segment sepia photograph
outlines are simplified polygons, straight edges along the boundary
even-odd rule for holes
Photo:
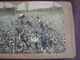
[[[65,53],[66,51],[66,41],[65,30],[64,17],[64,13],[63,8],[60,3],[54,2],[40,2],[36,1],[38,2],[23,2],[18,5],[12,4],[14,3],[6,2],[0,2],[0,54],[48,54],[61,53]]]

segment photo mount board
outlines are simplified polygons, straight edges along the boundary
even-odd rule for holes
[[[50,2],[55,2],[60,4],[62,6],[64,15],[64,21],[65,29],[66,43],[66,52],[62,53],[58,53],[48,54],[0,54],[0,58],[5,59],[50,59],[63,58],[74,58],[76,55],[75,40],[75,36],[74,29],[74,22],[73,17],[72,6],[70,2],[60,1],[56,2],[58,1],[52,1]],[[17,5],[21,2],[30,2],[28,1],[12,1],[8,3],[14,3],[12,4]],[[36,2],[36,1],[32,1],[32,2]],[[42,2],[40,1],[38,1],[38,2]],[[6,0],[5,2],[7,2]],[[44,0],[43,2],[45,2]],[[47,2],[49,2],[48,0]]]

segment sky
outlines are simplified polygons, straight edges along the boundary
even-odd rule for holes
[[[14,5],[10,3],[7,2],[3,3],[5,2],[0,2],[0,8],[3,8],[5,3],[5,7],[9,7],[7,8],[11,7],[14,7]]]
[[[48,8],[53,6],[53,3],[51,2],[29,2],[29,5],[28,10],[30,10],[42,8]]]
[[[28,6],[29,4],[28,9],[29,10],[31,10],[43,8],[49,8],[53,6],[54,7],[60,7],[62,6],[58,3],[54,2],[44,2],[39,1],[35,2],[28,2]],[[19,5],[18,6],[17,10],[26,10],[28,8],[25,8],[25,3],[26,2],[22,3]]]
[[[25,5],[25,3],[23,3],[19,4],[19,6],[17,8],[17,10],[26,10]]]

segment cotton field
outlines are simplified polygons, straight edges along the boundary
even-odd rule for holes
[[[64,17],[63,10],[61,9],[57,11],[47,11],[41,12],[43,11],[39,12],[38,11],[34,12],[32,11],[28,12],[25,12],[17,13],[17,11],[15,15],[8,14],[4,15],[0,15],[0,53],[3,54],[43,54],[48,53],[46,54],[59,53],[65,53],[66,51],[66,41],[65,32]]]

